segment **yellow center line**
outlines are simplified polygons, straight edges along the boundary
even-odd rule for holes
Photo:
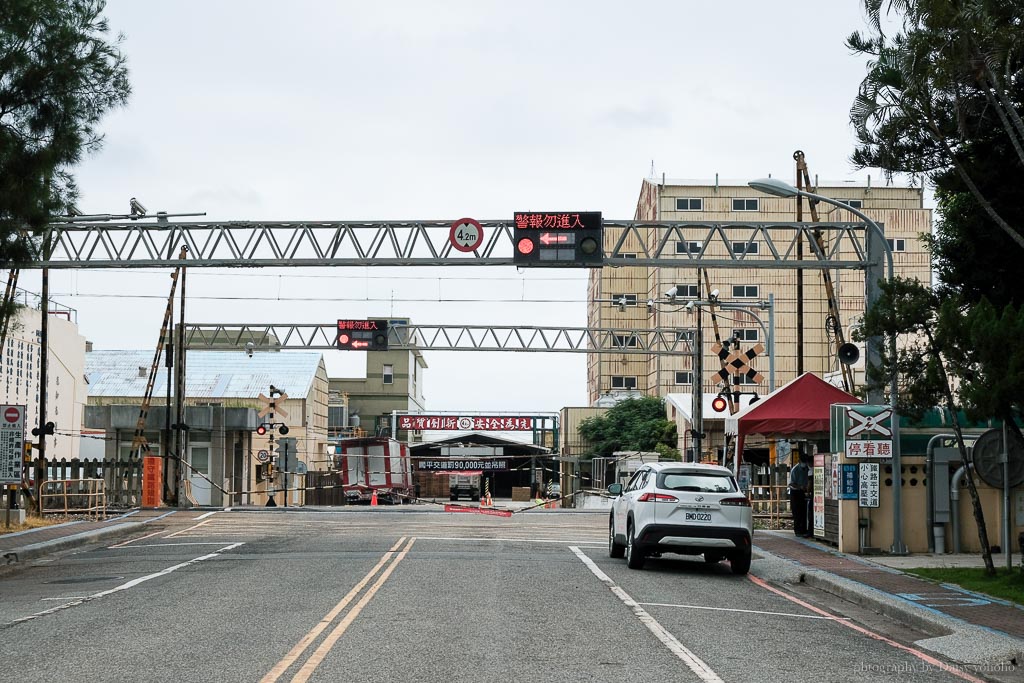
[[[319,646],[292,679],[290,683],[305,683],[339,638],[347,629],[388,578],[400,562],[408,553],[416,539],[412,538],[401,552],[396,556],[394,560],[384,571],[374,584]]]
[[[373,577],[392,557],[407,537],[401,537],[398,541],[360,581],[342,599],[322,620],[305,635],[299,641],[260,681],[260,683],[274,683],[298,658],[320,634],[369,582]]]

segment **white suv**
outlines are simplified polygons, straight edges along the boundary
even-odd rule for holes
[[[629,568],[641,569],[648,554],[666,552],[693,555],[703,554],[709,564],[728,558],[734,575],[748,573],[751,561],[752,515],[750,502],[740,490],[730,470],[721,466],[695,463],[661,462],[642,465],[625,486],[619,483],[608,486],[609,493],[618,497],[614,500],[609,525],[609,555],[614,558],[626,557]]]

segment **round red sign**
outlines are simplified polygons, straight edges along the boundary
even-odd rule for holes
[[[5,411],[4,416],[7,421],[11,423],[17,422],[21,416],[21,412],[18,408],[14,407],[8,407]]]

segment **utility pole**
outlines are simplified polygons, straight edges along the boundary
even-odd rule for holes
[[[185,418],[186,411],[185,398],[186,373],[185,314],[186,292],[186,267],[181,265],[181,292],[179,322],[177,330],[177,366],[175,372],[175,397],[176,421],[172,428],[175,433],[175,462],[176,466],[174,494],[178,507],[183,507],[182,494],[184,490],[184,479],[186,475],[187,438],[188,428]],[[186,252],[188,247],[182,247]]]
[[[40,311],[41,315],[40,332],[40,369],[39,380],[40,384],[38,409],[39,413],[38,427],[31,431],[37,438],[36,486],[35,494],[37,509],[41,517],[43,509],[41,496],[47,473],[45,456],[46,452],[46,433],[53,433],[52,426],[49,430],[46,421],[47,397],[48,335],[48,268],[42,268],[42,275]],[[49,232],[44,237],[44,249],[48,253]]]

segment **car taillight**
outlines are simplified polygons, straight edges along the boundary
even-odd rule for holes
[[[668,494],[652,493],[648,492],[643,494],[638,498],[638,502],[677,502],[678,500],[676,497]]]
[[[728,498],[720,500],[718,504],[725,506],[752,507],[748,498],[744,497],[737,497],[735,498]]]

